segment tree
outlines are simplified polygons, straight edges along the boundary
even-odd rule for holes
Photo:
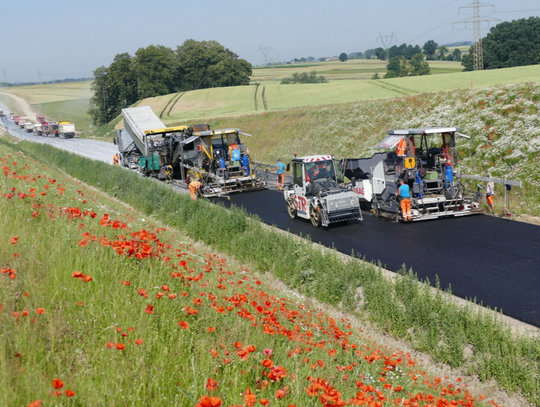
[[[134,71],[137,79],[138,97],[140,99],[162,95],[174,92],[179,90],[177,84],[175,76],[176,68],[176,59],[173,49],[160,45],[151,45],[145,48],[140,48],[136,51],[134,59]]]
[[[400,64],[399,77],[413,76],[414,70],[410,62],[403,56],[401,57],[400,58]]]
[[[92,118],[94,124],[99,125],[106,124],[114,118],[114,113],[117,109],[117,105],[118,99],[115,93],[112,78],[106,67],[102,66],[93,71],[94,77],[94,81],[92,82],[91,89],[93,91],[93,95],[90,100],[88,113]]]
[[[188,39],[182,45],[177,47],[176,53],[177,65],[177,82],[179,85],[179,90],[185,91],[190,90],[224,86],[233,86],[248,85],[252,71],[252,67],[250,63],[243,59],[239,59],[238,55],[223,46],[216,41],[196,41],[192,39]]]
[[[374,53],[378,59],[383,60],[385,60],[386,56],[386,54],[385,50],[381,47],[376,47],[378,48],[374,49]]]
[[[342,62],[343,62],[347,61],[348,57],[346,53],[342,52],[339,56],[339,60]]]
[[[375,53],[374,49],[369,49],[364,52],[364,55],[366,59],[371,59],[375,54]]]
[[[400,57],[398,56],[393,56],[389,61],[387,65],[387,72],[384,77],[385,78],[390,78],[399,76],[400,70]]]
[[[508,22],[503,22],[493,27],[483,41],[484,61],[484,69],[494,69],[528,65],[535,65],[540,63],[540,17],[531,17],[527,19],[521,19]]]
[[[428,60],[433,60],[437,49],[438,45],[435,41],[431,40],[429,40],[424,44],[423,48],[423,52],[426,56],[427,61]]]
[[[460,49],[459,48],[455,48],[452,54],[453,56],[453,60],[456,61],[460,62],[462,58],[462,53]]]
[[[415,54],[410,60],[410,64],[412,68],[412,75],[415,76],[429,75],[431,74],[430,69],[428,62],[424,59],[424,54],[420,52],[420,53]]]
[[[281,81],[281,84],[295,84],[318,83],[326,83],[328,82],[325,77],[321,75],[317,75],[315,69],[309,73],[309,74],[305,72],[301,73],[295,72],[292,76],[283,78]]]
[[[440,60],[444,60],[449,51],[447,47],[444,45],[443,45],[438,48],[439,54],[439,58]]]
[[[473,56],[474,50],[474,46],[471,46],[468,53],[462,56],[462,64],[464,67],[464,71],[473,71],[474,69],[474,54]]]

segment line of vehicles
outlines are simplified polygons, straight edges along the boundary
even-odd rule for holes
[[[337,161],[330,155],[295,157],[287,166],[287,171],[292,171],[292,182],[285,187],[284,196],[289,217],[309,219],[315,227],[351,220],[362,220],[362,209],[370,210],[379,216],[405,222],[400,204],[398,191],[402,180],[410,189],[410,214],[405,221],[416,221],[446,217],[456,217],[482,213],[481,203],[483,194],[478,190],[468,192],[455,172],[457,159],[456,138],[467,137],[458,127],[427,127],[414,129],[398,129],[389,131],[387,137],[376,147],[382,150],[368,158],[348,158]],[[230,193],[267,189],[267,183],[262,168],[250,159],[248,148],[241,143],[240,136],[250,136],[234,128],[213,130],[208,124],[174,127],[166,127],[148,106],[123,109],[124,129],[118,131],[115,142],[118,146],[121,165],[139,171],[143,174],[165,180],[167,171],[180,186],[195,179],[203,183],[202,194],[207,197],[223,196]]]
[[[76,134],[75,124],[68,121],[47,121],[44,115],[36,115],[36,123],[33,122],[24,117],[11,113],[10,118],[19,128],[23,129],[28,133],[32,133],[36,136],[68,138],[74,138]]]

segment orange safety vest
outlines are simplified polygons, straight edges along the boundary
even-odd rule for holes
[[[396,150],[397,155],[400,156],[405,156],[406,154],[407,142],[406,144],[405,137],[404,137],[402,138],[401,138],[397,145]]]

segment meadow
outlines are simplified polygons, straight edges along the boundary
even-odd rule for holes
[[[194,202],[162,184],[117,167],[28,142],[14,143],[3,136],[0,140],[0,156],[3,172],[0,202],[0,264],[0,402],[4,405],[132,405],[261,406],[414,405],[428,407],[448,405],[478,406],[527,405],[526,400],[504,395],[488,384],[488,393],[472,389],[475,376],[486,382],[495,377],[504,389],[521,392],[532,404],[538,403],[538,377],[540,358],[537,336],[518,335],[491,313],[455,304],[450,295],[425,283],[419,284],[413,273],[404,269],[393,281],[384,277],[379,267],[314,247],[308,242],[267,228],[238,209],[229,210],[203,201]],[[454,369],[441,376],[435,366],[409,351],[383,346],[365,334],[357,316]],[[311,305],[310,297],[349,313],[340,317]],[[275,289],[284,283],[286,292]]]

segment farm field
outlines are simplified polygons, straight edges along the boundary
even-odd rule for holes
[[[174,123],[184,121],[201,121],[222,116],[236,116],[283,110],[309,106],[319,106],[358,101],[418,95],[422,93],[448,91],[536,81],[540,74],[540,66],[532,66],[477,72],[465,72],[417,77],[399,78],[383,80],[341,80],[324,84],[282,85],[275,83],[268,83],[258,86],[249,86],[200,90],[185,93],[177,101],[174,94],[142,100],[138,105],[150,105],[158,115],[162,113],[162,120],[166,123]]]
[[[211,218],[215,236],[203,235],[219,246],[243,250],[228,237],[219,237],[243,227],[254,245],[253,237],[268,239],[269,234],[245,221],[238,211],[216,218],[223,209],[204,202],[194,202],[155,182],[110,166],[105,179],[98,169],[107,165],[72,155],[70,160],[46,147],[34,150],[51,161],[46,166],[23,152],[31,143],[10,147],[10,143],[1,142],[0,157],[5,174],[0,202],[0,261],[3,269],[0,275],[0,347],[0,401],[4,405],[89,405],[98,403],[136,405],[256,406],[294,406],[339,404],[360,405],[413,405],[522,406],[530,405],[525,399],[499,391],[493,383],[483,384],[457,370],[432,363],[428,357],[391,342],[378,343],[356,316],[321,307],[272,279],[273,270],[259,273],[159,221],[174,198],[179,211],[165,216],[197,235]],[[475,322],[475,347],[483,352],[501,335],[512,342],[516,340],[487,316]],[[136,206],[131,207],[53,169],[55,158],[64,164],[63,171],[75,172],[111,191],[117,197],[129,197]],[[388,282],[368,303],[388,307]],[[275,249],[307,250],[310,244],[280,242],[276,234]],[[404,276],[401,284],[408,296],[425,299]],[[455,349],[443,347],[438,339],[434,340],[442,356],[453,360]],[[479,353],[477,362],[488,375],[490,362]],[[378,281],[373,267],[366,267],[364,280]],[[535,391],[530,379],[520,375],[524,391]],[[136,207],[147,205],[148,192],[155,197],[154,205],[141,212]],[[448,333],[456,329],[455,320],[448,314]],[[443,307],[446,301],[439,292],[432,300]],[[518,339],[519,350],[527,348],[527,340]],[[534,372],[536,361],[522,368]],[[337,266],[338,259],[320,258]],[[129,191],[135,181],[142,190]],[[474,311],[465,311],[473,319]]]
[[[88,113],[89,102],[92,95],[91,90],[91,81],[84,81],[82,82],[74,82],[3,88],[0,88],[0,91],[19,95],[28,101],[34,111],[44,115],[50,120],[57,120],[55,121],[67,120],[76,124],[77,130],[89,135],[91,131],[91,119]],[[2,101],[6,101],[8,97],[1,95]],[[35,122],[35,116],[28,119]],[[14,107],[12,102],[7,101]]]
[[[279,82],[284,78],[290,76],[296,72],[309,72],[315,70],[317,74],[325,76],[329,81],[344,80],[362,80],[371,79],[374,74],[378,73],[380,77],[385,75],[387,62],[373,59],[354,59],[344,62],[336,61],[303,63],[279,65],[268,67],[254,67],[253,74],[251,79],[253,83],[265,83]],[[460,72],[464,69],[460,62],[444,61],[428,61],[433,74]]]

